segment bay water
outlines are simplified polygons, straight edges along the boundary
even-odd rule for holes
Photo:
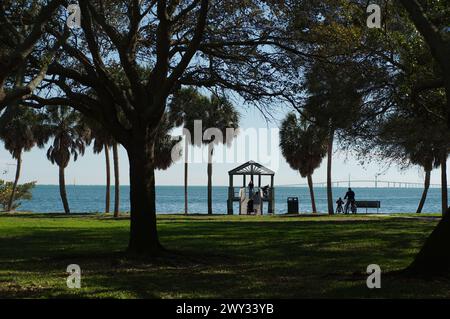
[[[381,207],[378,213],[412,213],[416,211],[422,192],[422,188],[354,188],[357,200],[381,200]],[[67,191],[71,211],[75,213],[96,212],[103,212],[105,205],[105,186],[95,186],[67,185]],[[55,185],[37,185],[33,191],[33,200],[23,201],[18,211],[49,213],[64,212],[59,193],[59,187]],[[156,191],[157,213],[162,214],[180,213],[184,211],[184,186],[157,186]],[[309,190],[305,187],[276,187],[275,192],[275,210],[277,214],[287,213],[287,197],[299,197],[300,212],[311,212]],[[207,213],[207,186],[190,186],[188,190],[189,196],[189,213]],[[226,214],[228,188],[224,186],[214,186],[213,191],[213,208],[215,214]],[[440,189],[430,187],[423,212],[435,213],[440,211]],[[321,212],[327,212],[326,187],[315,187],[317,209]],[[129,186],[121,186],[121,211],[129,211]],[[334,202],[340,197],[344,197],[347,187],[337,187],[333,189]],[[111,187],[111,209],[113,208],[114,192],[114,187]],[[234,209],[236,215],[238,211],[238,203],[234,202]],[[375,213],[377,209],[369,209],[369,212]],[[263,210],[267,211],[267,202]],[[365,208],[358,211],[365,212]]]

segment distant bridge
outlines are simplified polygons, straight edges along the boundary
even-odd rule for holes
[[[424,182],[405,182],[397,181],[375,180],[341,180],[339,181],[332,181],[332,187],[363,187],[386,188],[424,188]],[[296,184],[276,185],[279,187],[308,187],[308,183],[302,183]],[[324,187],[328,186],[326,182],[315,182],[314,185],[316,187]],[[433,183],[429,186],[435,188],[440,188],[442,184],[433,184]]]

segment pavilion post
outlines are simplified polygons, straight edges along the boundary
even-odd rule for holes
[[[274,212],[274,177],[272,174],[271,177],[270,191],[269,195],[268,212],[268,214],[273,214]]]
[[[228,193],[227,210],[227,214],[229,215],[233,215],[233,209],[234,191],[233,180],[233,176],[231,173],[229,176],[229,186]]]

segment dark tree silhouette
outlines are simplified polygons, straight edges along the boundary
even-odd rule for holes
[[[6,210],[9,211],[13,208],[13,204],[15,199],[15,195],[21,172],[23,152],[26,152],[30,150],[35,146],[42,148],[48,140],[49,136],[44,127],[42,127],[43,114],[41,114],[32,109],[16,104],[6,108],[2,115],[0,117],[0,139],[3,140],[5,149],[9,151],[14,159],[16,159],[16,171],[11,193]]]
[[[46,74],[48,67],[55,55],[57,49],[62,42],[45,39],[45,26],[48,26],[52,20],[52,16],[56,15],[59,9],[63,9],[62,5],[66,2],[62,0],[53,0],[44,4],[36,2],[31,5],[26,3],[30,1],[17,1],[5,0],[0,2],[0,49],[0,110],[30,95],[43,80]],[[17,74],[27,74],[27,83],[19,82],[14,80]]]
[[[100,154],[98,153],[105,152],[106,179],[105,207],[105,213],[110,213],[110,197],[111,179],[110,156],[110,147],[115,144],[113,137],[97,122],[83,116],[82,120],[85,124],[90,130],[90,134],[88,137],[87,144],[89,144],[93,141],[93,150],[95,154]],[[116,185],[117,188],[117,182]]]
[[[112,147],[113,151],[114,174],[115,187],[114,188],[115,192],[114,199],[114,217],[119,217],[120,213],[120,177],[119,158],[118,147],[119,147],[117,143],[113,143]]]
[[[362,104],[362,95],[359,91],[360,86],[364,83],[361,79],[357,66],[349,61],[344,68],[338,64],[329,64],[315,63],[307,72],[305,85],[307,97],[304,107],[309,119],[328,134],[327,141],[327,191],[328,213],[334,215],[334,202],[332,192],[332,167],[333,147],[336,132],[340,131],[352,126],[355,121],[360,118],[360,108]]]
[[[378,157],[401,166],[403,168],[407,168],[413,165],[418,165],[422,167],[425,173],[424,184],[424,189],[416,212],[419,213],[422,211],[430,184],[430,177],[432,169],[439,167],[449,145],[448,140],[448,136],[442,135],[442,130],[444,123],[424,114],[415,114],[407,109],[389,116],[383,123],[377,123],[378,130],[376,135],[366,147],[369,148],[369,152],[375,152]],[[440,168],[445,176],[445,165],[444,169]],[[441,188],[446,192],[446,187]],[[431,129],[429,123],[433,123]]]
[[[232,141],[236,136],[236,130],[239,126],[239,114],[231,102],[224,97],[220,97],[213,95],[209,100],[208,106],[203,117],[205,119],[206,129],[204,136],[208,149],[208,153],[207,174],[208,178],[207,187],[207,210],[208,214],[213,214],[212,203],[212,177],[214,146],[218,144],[223,144],[229,146],[231,145]],[[214,129],[214,131],[210,131],[210,129]],[[232,133],[229,131],[233,129]]]
[[[184,154],[185,159],[184,168],[184,214],[188,214],[189,211],[188,206],[188,177],[189,155],[189,149],[190,145],[198,146],[202,145],[194,140],[194,122],[197,120],[204,120],[205,110],[208,105],[208,99],[197,92],[197,90],[193,88],[186,88],[178,91],[174,95],[169,106],[169,121],[174,124],[175,127],[183,126],[185,135]]]
[[[327,153],[327,132],[303,119],[299,119],[294,113],[289,113],[283,121],[280,130],[280,147],[283,155],[291,168],[298,171],[303,178],[307,177],[310,193],[312,210],[313,214],[317,212],[314,193],[312,177],[314,170],[318,168]]]
[[[282,85],[270,79],[275,75],[272,65],[286,62],[277,54],[285,48],[279,45],[274,26],[274,19],[285,19],[275,7],[270,18],[265,14],[272,10],[261,1],[251,1],[244,3],[203,0],[172,2],[166,0],[150,1],[109,2],[103,6],[101,1],[80,1],[81,15],[81,33],[74,29],[63,44],[59,60],[51,63],[48,68],[49,82],[53,90],[62,92],[57,96],[32,96],[30,102],[45,105],[68,105],[101,123],[127,151],[130,164],[130,196],[131,208],[129,252],[140,254],[157,255],[161,248],[157,232],[155,198],[155,146],[157,131],[165,112],[168,97],[184,85],[215,87],[238,91],[250,102],[268,101],[282,92]],[[58,39],[64,38],[64,32],[55,27],[49,33]],[[274,45],[277,49],[267,50],[267,45]],[[243,19],[246,14],[252,15],[254,19]],[[142,67],[146,68],[147,72],[142,72]]]
[[[53,138],[53,142],[47,152],[47,157],[52,164],[57,164],[59,168],[59,180],[60,194],[65,213],[69,214],[70,210],[66,192],[65,179],[65,170],[69,163],[72,156],[75,162],[79,155],[83,155],[85,151],[86,140],[89,140],[90,130],[81,120],[80,113],[62,105],[61,107],[47,107],[47,117],[43,123],[50,132]]]
[[[207,213],[212,215],[212,161],[214,150],[214,146],[220,143],[229,146],[235,135],[231,136],[227,136],[227,129],[237,129],[239,125],[239,114],[229,100],[222,96],[213,95],[209,98],[200,94],[193,88],[187,88],[181,90],[175,94],[171,102],[169,110],[169,117],[171,122],[178,126],[182,126],[187,130],[186,134],[184,150],[185,150],[185,214],[188,214],[187,197],[188,171],[188,151],[189,145],[200,146],[205,143],[208,148],[207,179],[208,177],[207,190]],[[202,125],[202,136],[201,140],[194,140],[194,131],[195,121],[201,121]]]
[[[441,77],[433,79],[425,79],[421,82],[416,84],[416,91],[422,91],[432,89],[441,88],[445,89],[447,99],[446,104],[447,124],[450,128],[450,41],[449,16],[450,10],[448,5],[445,1],[441,3],[435,2],[427,7],[426,11],[419,0],[399,0],[408,13],[412,21],[428,45],[432,56],[439,65],[441,69]]]

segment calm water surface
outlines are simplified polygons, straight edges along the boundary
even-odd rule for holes
[[[357,200],[381,200],[381,206],[380,213],[392,213],[415,212],[423,190],[419,188],[354,188]],[[104,202],[105,190],[104,186],[81,186],[67,185],[69,202],[72,212],[100,212],[104,210]],[[23,202],[19,210],[23,211],[44,212],[64,212],[59,195],[59,189],[57,185],[38,185],[33,191],[33,200]],[[158,186],[156,191],[157,195],[157,210],[159,214],[170,213],[181,213],[184,209],[184,186]],[[285,213],[287,209],[286,199],[290,196],[295,196],[299,198],[301,212],[311,212],[311,207],[308,188],[298,187],[277,187],[275,193],[275,209],[277,213]],[[189,208],[191,213],[205,213],[207,209],[207,188],[202,186],[190,186],[189,191]],[[226,213],[227,186],[215,186],[213,190],[213,208],[215,213]],[[440,190],[436,188],[430,188],[424,208],[423,212],[440,212]],[[325,213],[327,209],[326,196],[326,188],[316,187],[315,191],[318,210]],[[129,211],[129,186],[121,186],[121,211]],[[341,187],[332,189],[336,201],[339,196],[343,197],[347,189]],[[235,207],[235,214],[239,210],[237,201]],[[114,195],[113,187],[111,191],[112,203]],[[368,210],[374,212],[377,210]]]

